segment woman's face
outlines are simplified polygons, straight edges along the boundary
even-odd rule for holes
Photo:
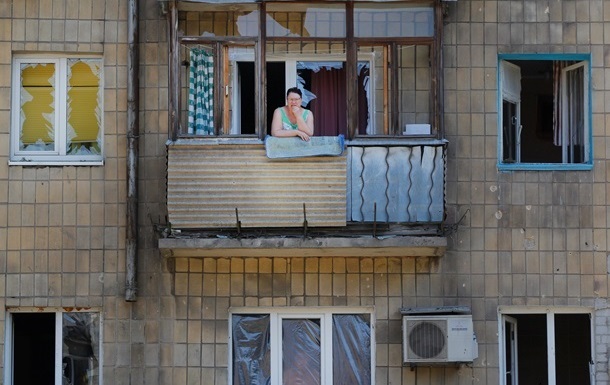
[[[287,105],[291,107],[296,106],[300,107],[301,105],[301,98],[299,94],[291,92],[291,93],[288,94],[287,99]]]

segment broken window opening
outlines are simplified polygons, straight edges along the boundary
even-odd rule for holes
[[[563,313],[559,310],[550,312],[530,313],[513,313],[500,315],[502,319],[501,326],[500,341],[502,354],[501,361],[501,385],[522,385],[526,384],[569,385],[575,384],[584,385],[590,384],[593,373],[592,358],[592,335],[591,314],[569,312]]]
[[[237,310],[230,318],[231,328],[232,384],[239,385],[262,383],[274,385],[284,385],[305,384],[318,385],[331,382],[336,385],[371,385],[374,376],[372,361],[372,349],[374,345],[370,313],[332,313],[325,311],[318,312],[313,309],[311,313],[305,314],[285,309],[280,310],[270,309],[270,311],[251,313]],[[254,312],[262,309],[251,309]]]
[[[14,58],[13,82],[14,96],[12,104],[11,153],[11,161],[71,162],[90,161],[102,162],[103,144],[103,104],[102,63],[101,58],[73,57],[47,58],[27,56]]]
[[[580,55],[531,55],[501,55],[499,63],[500,86],[499,163],[500,168],[523,168],[547,169],[568,168],[572,165],[592,166],[592,155],[590,119],[589,59]]]
[[[101,383],[100,342],[100,320],[99,313],[93,312],[41,312],[37,308],[35,312],[13,312],[8,319],[7,334],[7,348],[11,364],[6,370],[5,383],[10,385],[31,384],[96,385]],[[36,352],[36,359],[32,361],[32,352]]]
[[[255,136],[261,139],[268,135],[274,109],[285,104],[285,93],[288,88],[298,86],[304,91],[304,107],[313,111],[316,135],[344,135],[349,139],[359,136],[396,136],[400,135],[429,137],[440,133],[439,120],[439,77],[435,9],[432,2],[425,1],[415,4],[358,3],[351,7],[339,4],[295,2],[289,5],[270,2],[258,8],[252,5],[226,6],[215,4],[202,4],[179,12],[178,34],[181,54],[178,62],[172,64],[181,66],[178,108],[181,116],[174,132],[181,136]],[[187,54],[193,46],[212,47],[215,91],[204,99],[215,115],[209,130],[201,130],[186,118],[189,98],[199,98],[200,92],[189,86],[188,75],[189,59]],[[265,29],[260,24],[260,9],[265,11]],[[256,55],[263,44],[264,64]],[[317,83],[332,91],[316,91]],[[329,62],[341,63],[341,67],[322,65]],[[347,46],[351,34],[357,44]],[[347,62],[347,57],[356,58],[356,63]],[[258,81],[267,87],[263,90],[257,86]],[[266,96],[264,101],[255,96]]]

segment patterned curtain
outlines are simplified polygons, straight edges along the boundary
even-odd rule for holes
[[[193,48],[190,53],[189,91],[188,114],[188,133],[198,135],[214,135],[214,130],[213,96],[214,86],[214,66],[213,55],[203,49]]]

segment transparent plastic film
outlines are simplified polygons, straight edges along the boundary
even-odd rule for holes
[[[372,380],[371,377],[371,330],[368,316],[359,314],[354,315],[350,314],[335,314],[333,318],[333,385],[370,385]]]
[[[321,332],[319,319],[282,319],[282,351],[283,385],[321,385]]]
[[[270,349],[270,319],[269,315],[233,315],[232,319],[233,353],[233,385],[265,385],[270,384],[271,378]]]
[[[62,326],[63,330],[62,369],[63,383],[74,385],[91,385],[99,383],[99,359],[98,355],[99,349],[99,315],[95,313],[82,312],[82,313],[72,312],[63,314]]]
[[[26,151],[55,151],[54,145],[55,129],[54,123],[55,119],[55,65],[50,63],[21,64],[20,117],[20,137],[19,150]]]
[[[66,153],[72,155],[101,154],[101,132],[102,112],[101,108],[102,92],[100,84],[101,64],[100,60],[71,59],[68,61],[67,106]]]

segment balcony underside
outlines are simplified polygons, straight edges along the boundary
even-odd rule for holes
[[[376,237],[371,236],[349,237],[337,237],[328,236],[311,238],[299,237],[213,238],[164,238],[159,240],[159,247],[164,257],[315,257],[441,257],[445,252],[447,245],[447,238],[439,236],[398,236]]]

